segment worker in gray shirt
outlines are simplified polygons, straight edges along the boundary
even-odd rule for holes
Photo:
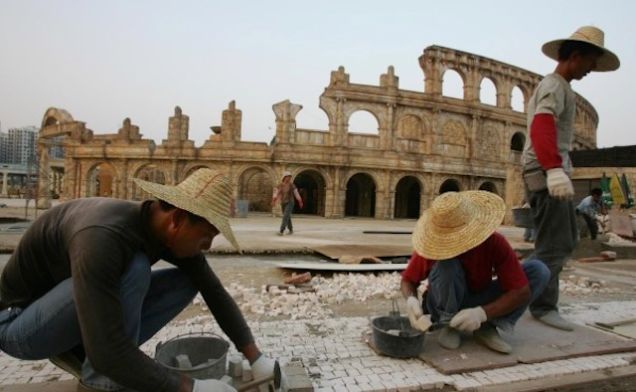
[[[235,391],[232,387],[217,380],[197,380],[169,370],[144,354],[139,348],[185,308],[199,291],[223,331],[251,363],[254,377],[264,377],[274,374],[274,360],[262,355],[237,305],[208,264],[202,252],[210,248],[214,238],[220,233],[239,251],[238,245],[228,221],[232,203],[232,191],[228,177],[208,169],[199,169],[177,186],[163,185],[135,179],[137,186],[157,198],[140,203],[106,198],[88,198],[69,201],[52,208],[35,221],[23,237],[0,277],[0,350],[14,357],[27,360],[49,359],[80,378],[79,391],[114,391],[127,388],[142,392],[190,392]],[[161,259],[177,267],[151,270],[151,266]]]

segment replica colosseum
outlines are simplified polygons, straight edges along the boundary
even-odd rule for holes
[[[152,140],[142,138],[138,128],[127,117],[116,134],[94,135],[84,122],[76,121],[66,110],[49,108],[44,115],[38,141],[39,166],[38,207],[48,209],[52,192],[64,199],[100,196],[139,200],[148,196],[134,184],[133,177],[175,185],[201,166],[228,172],[232,180],[236,199],[249,201],[249,211],[271,212],[271,195],[283,172],[290,171],[306,205],[302,213],[334,218],[349,216],[388,218],[416,218],[441,192],[479,189],[494,192],[503,197],[509,207],[519,205],[523,200],[520,170],[520,158],[526,137],[526,120],[524,112],[512,110],[512,89],[520,90],[525,106],[541,76],[523,69],[477,55],[438,46],[429,46],[418,59],[426,79],[423,92],[401,90],[392,66],[382,75],[378,86],[351,83],[343,67],[331,72],[330,82],[320,97],[320,107],[328,117],[328,130],[296,128],[296,116],[303,107],[287,100],[273,105],[276,121],[276,135],[271,144],[241,141],[242,114],[232,101],[223,113],[221,126],[212,128],[212,135],[198,149],[189,138],[189,119],[178,106],[170,119],[167,138],[158,145]],[[598,117],[593,105],[577,95],[575,149],[595,148]],[[356,133],[349,130],[349,118],[358,111],[367,111],[377,120],[378,135]],[[442,96],[443,78],[448,69],[457,72],[463,81],[463,99]],[[486,77],[496,88],[496,106],[480,102],[480,85]],[[57,143],[62,145],[65,152],[63,162],[49,159],[49,149]]]

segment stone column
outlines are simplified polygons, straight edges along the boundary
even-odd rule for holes
[[[0,195],[0,196],[4,197],[8,197],[8,175],[9,175],[8,171],[3,171],[3,180],[2,191]]]
[[[40,209],[47,209],[51,207],[50,195],[49,160],[48,145],[44,142],[38,141],[39,168],[38,177],[38,189],[36,206]]]

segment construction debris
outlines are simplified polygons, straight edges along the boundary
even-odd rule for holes
[[[578,277],[574,275],[569,275],[566,280],[560,280],[560,291],[563,293],[573,295],[581,295],[601,293],[613,293],[619,290],[607,288],[607,282],[603,280],[592,279],[587,277]]]

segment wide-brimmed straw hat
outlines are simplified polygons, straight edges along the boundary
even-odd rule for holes
[[[206,168],[201,168],[196,171],[178,185],[164,185],[146,181],[137,178],[133,179],[142,189],[157,198],[186,211],[203,218],[218,229],[221,234],[229,241],[236,250],[240,252],[240,248],[237,242],[229,223],[229,219],[233,203],[232,190],[229,178],[225,175]]]
[[[545,55],[557,61],[559,60],[558,56],[558,52],[563,42],[568,41],[578,41],[590,44],[601,50],[603,54],[597,61],[597,67],[592,71],[597,71],[601,72],[608,71],[613,71],[619,68],[620,64],[618,57],[604,46],[604,32],[599,28],[592,26],[583,26],[573,33],[569,38],[559,39],[547,42],[542,46],[542,50]]]
[[[425,211],[418,221],[412,237],[413,245],[416,252],[427,259],[434,260],[444,260],[453,258],[481,244],[492,234],[502,222],[506,208],[505,204],[502,198],[493,193],[485,191],[466,191],[462,192],[448,192],[441,195],[436,198],[429,209]]]

